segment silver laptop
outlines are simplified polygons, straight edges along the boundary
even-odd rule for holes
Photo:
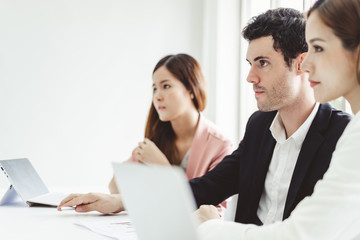
[[[113,167],[116,181],[123,198],[124,204],[127,211],[136,231],[139,240],[198,240],[196,219],[194,218],[193,213],[196,209],[195,203],[183,169],[176,167],[166,167],[133,163],[113,163]]]
[[[0,205],[4,205],[12,203],[20,200],[29,205],[30,206],[36,205],[57,206],[62,199],[66,197],[66,194],[58,193],[50,193],[48,189],[32,165],[30,161],[26,158],[20,158],[22,159],[0,160],[0,167],[2,171],[6,176],[10,182],[10,186],[8,190],[0,201]]]

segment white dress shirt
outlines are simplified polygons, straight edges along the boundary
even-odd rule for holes
[[[276,115],[270,127],[270,130],[276,142],[271,162],[266,176],[264,189],[259,204],[257,215],[264,225],[278,221],[282,221],[287,196],[291,180],[302,144],[319,108],[318,102],[314,107],[311,113],[302,125],[286,140],[286,132],[281,118],[279,114]]]
[[[325,174],[323,180],[319,180],[315,186],[313,194],[309,197],[302,200],[293,211],[290,217],[282,222],[277,222],[273,224],[259,227],[251,224],[243,224],[226,221],[217,220],[209,220],[199,226],[199,232],[203,240],[227,239],[228,240],[276,240],[280,239],[293,240],[303,239],[310,240],[360,240],[360,156],[359,152],[360,146],[360,112],[358,112],[348,125],[337,143],[328,171]]]

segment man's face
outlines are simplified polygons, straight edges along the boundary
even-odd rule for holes
[[[260,111],[268,111],[279,110],[293,104],[298,94],[300,81],[297,78],[296,71],[293,63],[292,67],[288,67],[281,52],[275,51],[273,47],[273,39],[271,35],[266,37],[263,37],[250,41],[246,57],[251,67],[247,77],[247,81],[253,84],[257,105]]]

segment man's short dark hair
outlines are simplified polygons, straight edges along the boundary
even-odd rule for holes
[[[280,50],[284,57],[286,64],[290,67],[293,59],[303,52],[307,52],[308,48],[305,38],[305,29],[306,21],[304,15],[295,9],[287,8],[279,8],[266,11],[266,12],[252,18],[242,32],[244,38],[250,42],[251,41],[263,37],[272,36],[274,41],[273,47],[276,51]]]

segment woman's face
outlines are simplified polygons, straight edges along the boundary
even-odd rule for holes
[[[165,66],[162,66],[156,70],[153,75],[153,104],[158,114],[161,121],[171,121],[175,120],[179,117],[191,111],[196,110],[192,100],[192,96],[182,83],[182,82],[175,77],[169,72]]]
[[[316,9],[310,16],[307,21],[306,28],[306,39],[309,50],[301,66],[301,69],[309,73],[309,81],[314,90],[315,99],[320,102],[327,102],[343,95],[346,99],[357,87],[358,83],[357,83],[355,67],[356,63],[356,57],[355,53],[352,53],[344,48],[340,39],[333,33],[332,29],[325,25],[319,17]]]

